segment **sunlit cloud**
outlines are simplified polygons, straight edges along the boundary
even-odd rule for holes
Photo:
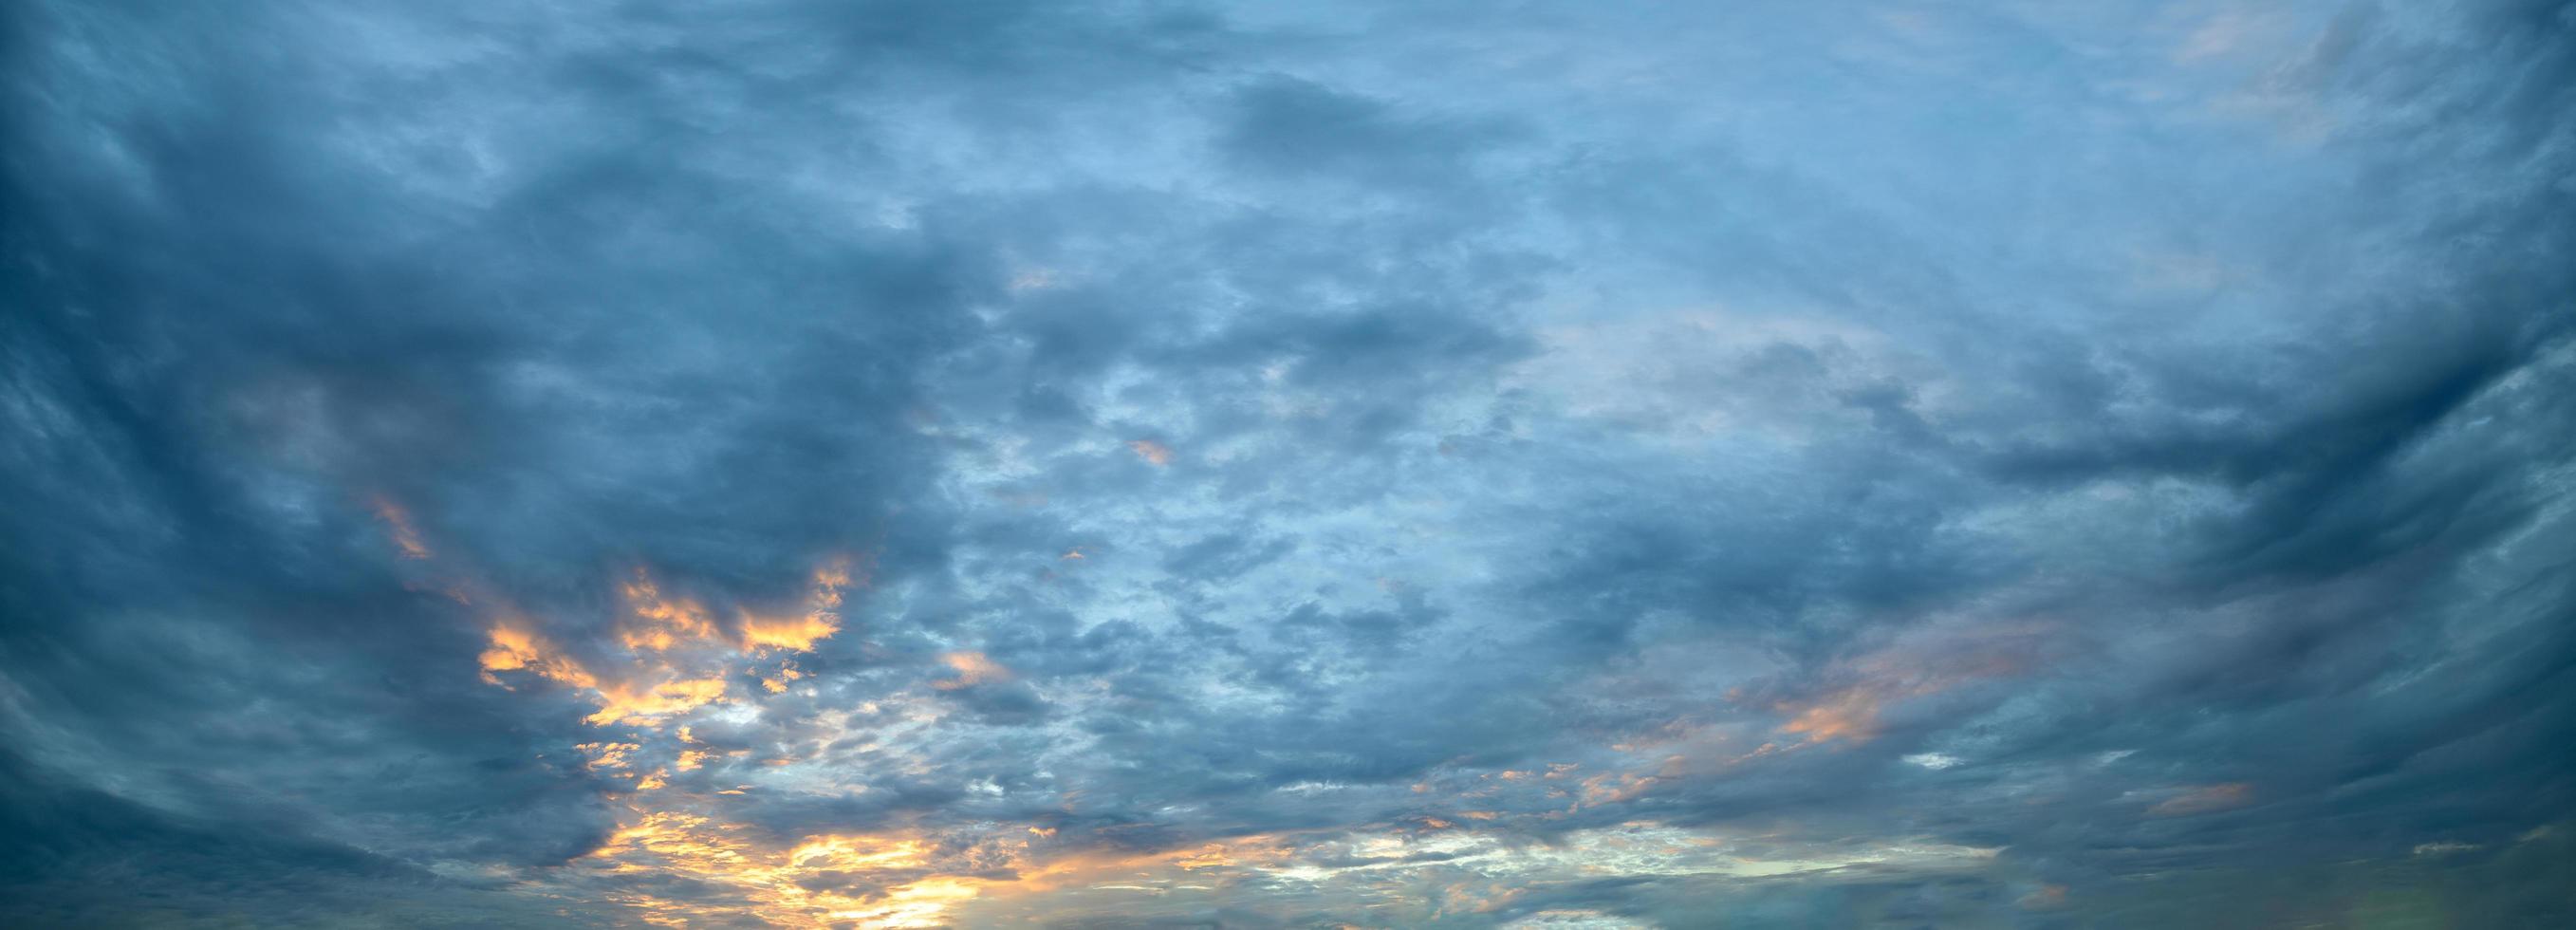
[[[647,570],[637,567],[632,580],[622,587],[631,615],[628,623],[621,626],[620,638],[629,649],[655,652],[666,651],[682,645],[695,645],[716,639],[717,630],[706,609],[694,601],[684,598],[665,598],[657,582]]]
[[[509,672],[525,672],[579,689],[596,689],[599,681],[579,663],[562,654],[523,626],[524,620],[506,620],[495,624],[487,631],[491,646],[479,655],[484,681],[496,684],[503,683],[494,673]]]
[[[2148,808],[2147,813],[2153,816],[2166,817],[2188,816],[2223,811],[2245,806],[2256,800],[2253,785],[2237,782],[2193,787],[2181,790]]]
[[[644,812],[576,866],[579,873],[557,881],[592,883],[608,889],[609,897],[636,909],[645,922],[681,928],[737,919],[784,927],[911,927],[937,925],[952,904],[976,896],[979,880],[933,875],[938,861],[929,843],[916,836],[814,835],[784,846],[762,843],[749,828],[681,811]],[[653,891],[681,882],[691,890],[684,896]]]
[[[1128,442],[1128,446],[1135,454],[1149,463],[1158,467],[1169,466],[1173,456],[1172,449],[1159,442],[1141,439]]]
[[[628,614],[616,631],[625,658],[595,673],[534,633],[525,617],[492,625],[482,663],[486,680],[507,686],[515,676],[529,675],[586,692],[598,707],[584,722],[630,737],[577,744],[587,768],[612,778],[630,815],[608,842],[576,864],[592,880],[557,875],[536,887],[557,890],[576,880],[606,882],[608,898],[635,909],[642,920],[662,925],[691,926],[714,920],[744,920],[789,927],[905,927],[935,925],[952,904],[973,897],[1014,859],[1006,850],[982,849],[965,859],[932,854],[932,841],[919,836],[814,834],[790,844],[770,843],[764,833],[725,819],[728,809],[751,797],[741,786],[694,793],[676,788],[673,775],[691,775],[748,750],[706,748],[684,720],[718,706],[757,701],[804,677],[791,660],[762,662],[764,656],[800,653],[841,631],[845,590],[855,582],[849,562],[837,559],[814,572],[802,612],[768,617],[744,612],[735,638],[724,636],[711,611],[695,600],[670,594],[651,572],[638,568],[621,588]],[[943,689],[1008,678],[1008,672],[977,652],[941,657],[959,677],[938,683]],[[728,678],[762,669],[760,693],[735,691]],[[702,889],[689,895],[670,895],[642,889],[677,879]],[[781,771],[800,767],[806,761],[792,756],[770,760]],[[637,761],[647,757],[670,760],[646,770]],[[622,879],[650,875],[654,881],[640,886]]]
[[[1889,646],[1834,665],[1825,671],[1825,680],[1841,683],[1815,696],[1780,702],[1775,709],[1789,718],[1779,726],[1780,733],[1803,737],[1807,743],[1864,742],[1881,735],[1882,716],[1908,701],[1938,695],[1967,684],[2021,673],[2050,646],[2051,624],[2001,624],[1935,625],[1913,632]]]
[[[375,513],[386,526],[386,531],[390,540],[405,558],[418,560],[430,558],[432,554],[422,539],[407,510],[389,499],[379,497],[374,502]]]
[[[935,687],[942,690],[955,690],[989,682],[1009,680],[1010,671],[979,652],[952,652],[941,656],[940,661],[952,670],[955,676],[934,682]]]

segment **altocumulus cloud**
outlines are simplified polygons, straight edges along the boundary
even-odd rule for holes
[[[0,852],[0,917],[13,926],[2561,926],[2576,921],[2576,498],[2576,8],[2551,2],[1478,4],[918,3],[32,3],[0,12]]]

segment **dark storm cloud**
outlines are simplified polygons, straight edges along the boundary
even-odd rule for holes
[[[635,923],[1105,926],[2370,923],[2548,924],[2569,914],[2566,740],[2576,729],[2568,480],[2576,452],[2570,12],[2550,5],[2031,8],[1401,9],[761,3],[550,8],[28,6],[7,14],[0,349],[0,757],[1,914],[34,925]]]

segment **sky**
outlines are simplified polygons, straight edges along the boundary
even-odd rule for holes
[[[2576,925],[2576,6],[2554,2],[1297,2],[25,2],[0,9],[0,915],[12,927],[2552,927]]]

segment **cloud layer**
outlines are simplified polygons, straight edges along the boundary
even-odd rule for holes
[[[2576,12],[2555,4],[1681,4],[736,3],[13,5],[0,19],[0,916],[13,926],[262,926],[2548,926],[2576,922],[2576,573]]]

